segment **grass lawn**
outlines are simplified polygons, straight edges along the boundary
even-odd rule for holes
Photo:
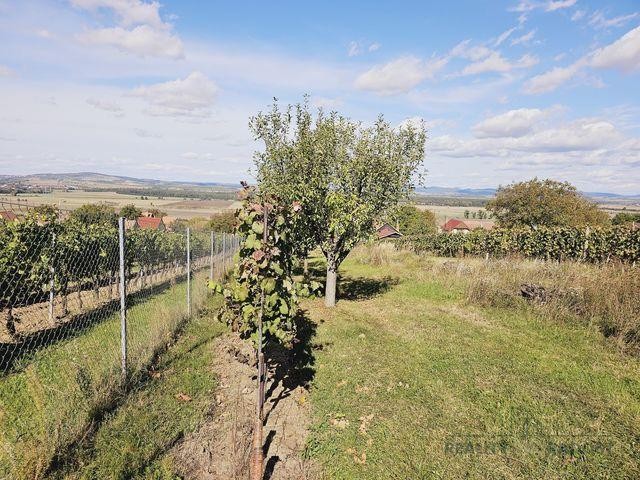
[[[180,339],[161,356],[155,368],[152,380],[143,388],[133,393],[120,408],[104,420],[90,445],[77,453],[72,470],[59,472],[55,478],[76,479],[127,479],[136,478],[175,479],[170,462],[164,454],[187,432],[193,431],[209,411],[217,381],[211,371],[214,352],[212,345],[213,340],[224,331],[223,324],[212,320],[211,312],[219,307],[222,298],[218,296],[209,301],[208,312],[189,322]]]
[[[51,466],[68,460],[69,454],[75,455],[74,445],[81,444],[105,415],[119,406],[127,398],[120,381],[120,319],[118,311],[104,311],[99,321],[73,337],[54,343],[21,360],[14,371],[0,378],[0,478],[30,479],[43,477]],[[186,316],[186,282],[181,282],[155,295],[149,295],[128,309],[128,327],[130,387],[135,388],[145,376],[146,368],[155,356],[172,338],[174,333]],[[193,282],[192,299],[195,306],[201,305],[206,295],[205,280],[207,273],[203,271],[196,274]]]
[[[324,308],[322,299],[303,302],[308,315],[317,325],[315,371],[311,394],[313,426],[306,453],[323,466],[328,479],[438,479],[583,478],[640,479],[640,360],[617,352],[599,333],[581,326],[549,322],[525,306],[514,309],[480,308],[465,302],[464,275],[446,283],[420,271],[423,260],[399,252],[388,265],[374,266],[350,257],[341,268],[342,299],[334,310]]]

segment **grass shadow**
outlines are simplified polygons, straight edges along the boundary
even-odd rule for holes
[[[345,277],[339,276],[338,283],[338,301],[343,300],[358,301],[370,299],[388,292],[391,288],[399,283],[399,279],[387,276],[379,279],[375,278],[359,277]]]
[[[391,276],[386,276],[382,278],[360,277],[353,277],[345,275],[339,272],[338,274],[337,297],[337,301],[343,300],[358,301],[370,299],[388,292],[392,287],[399,284],[399,279]],[[308,280],[317,282],[324,286],[326,279],[326,265],[323,258],[319,257],[311,257],[308,262],[308,272],[307,276]],[[298,267],[293,274],[300,276],[304,273],[301,267]],[[324,290],[319,294],[324,295]]]

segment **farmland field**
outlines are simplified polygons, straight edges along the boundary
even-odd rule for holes
[[[464,212],[467,211],[471,212],[486,211],[483,207],[466,207],[462,206],[440,205],[427,205],[417,204],[416,207],[421,210],[431,210],[436,216],[436,220],[439,224],[443,224],[447,220],[453,218],[464,218]]]
[[[63,191],[55,190],[50,194],[21,194],[15,197],[0,196],[0,201],[17,202],[29,205],[49,204],[57,206],[62,209],[73,210],[85,204],[96,203],[108,205],[116,209],[132,203],[143,211],[153,208],[159,208],[171,217],[181,218],[206,217],[218,212],[235,208],[239,204],[235,201],[214,199],[210,200],[203,200],[175,197],[165,197],[161,199],[153,196],[149,196],[142,200],[140,195],[131,195],[112,192],[90,192],[78,190],[72,191]]]

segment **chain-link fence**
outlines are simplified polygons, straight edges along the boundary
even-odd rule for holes
[[[197,232],[175,233],[158,228],[139,228],[137,222],[119,219],[118,224],[83,222],[66,213],[49,208],[27,208],[20,205],[0,202],[0,443],[0,478],[40,478],[59,455],[84,436],[94,421],[110,410],[127,389],[143,380],[149,366],[180,330],[181,326],[203,302],[207,293],[206,279],[222,277],[231,266],[240,240],[235,235]]]

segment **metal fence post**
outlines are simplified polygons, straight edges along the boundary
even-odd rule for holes
[[[187,228],[186,232],[187,252],[186,258],[187,268],[187,313],[188,317],[191,317],[191,263],[190,240],[190,228]]]
[[[226,253],[227,234],[223,232],[222,237],[222,270],[223,276],[226,272],[226,257],[227,251]]]
[[[126,288],[125,265],[125,219],[121,216],[118,221],[119,227],[119,260],[120,282],[120,307],[121,329],[121,370],[123,382],[127,379],[127,330],[126,307]]]
[[[215,243],[215,235],[213,231],[211,233],[211,242],[210,263],[210,280],[214,280],[214,265]]]
[[[50,266],[50,274],[49,297],[49,306],[48,311],[49,321],[53,323],[54,317],[54,300],[55,278],[55,268],[52,263]],[[52,260],[55,250],[56,238],[56,234],[53,232],[52,239],[52,249],[51,256]]]

